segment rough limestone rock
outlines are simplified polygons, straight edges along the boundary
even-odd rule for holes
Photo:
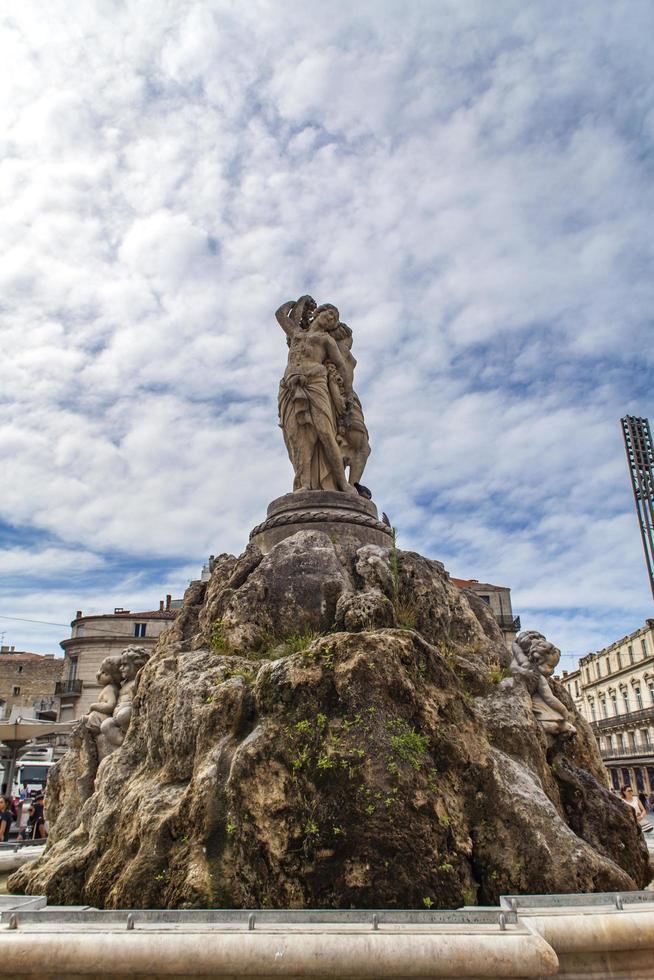
[[[79,740],[55,769],[47,803],[53,830],[44,857],[17,870],[8,883],[12,892],[46,893],[51,903],[86,903],[100,907],[448,907],[496,902],[500,894],[635,889],[649,882],[647,849],[629,809],[608,791],[593,737],[584,721],[575,715],[576,737],[566,740],[546,736],[534,718],[530,695],[521,679],[508,676],[508,650],[487,610],[453,585],[441,564],[413,553],[365,547],[352,560],[325,533],[303,531],[279,544],[266,556],[251,548],[239,558],[223,555],[215,561],[210,583],[192,583],[178,618],[162,637],[139,677],[131,724],[123,745],[99,764],[90,795],[88,748]],[[555,692],[574,711],[563,690]]]

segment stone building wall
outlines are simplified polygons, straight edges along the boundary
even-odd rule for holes
[[[26,651],[16,651],[13,647],[4,646],[0,647],[0,717],[7,720],[21,713],[26,717],[36,717],[39,713],[39,709],[35,702],[43,702],[42,708],[50,704],[56,713],[55,686],[61,678],[64,667],[64,658],[49,654],[43,655]]]

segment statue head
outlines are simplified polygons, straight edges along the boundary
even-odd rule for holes
[[[348,349],[351,349],[352,343],[352,330],[348,325],[340,321],[338,321],[335,326],[329,328],[329,333],[339,344],[344,342]]]
[[[515,641],[527,657],[534,668],[545,676],[551,676],[560,659],[560,650],[553,645],[541,632],[531,630],[520,633]]]
[[[327,303],[317,307],[313,313],[311,319],[311,327],[325,330],[331,332],[339,324],[339,310],[332,304]]]
[[[144,647],[130,646],[120,654],[120,674],[123,681],[124,682],[133,680],[138,672],[145,664],[150,657]]]
[[[96,676],[99,684],[105,685],[112,684],[120,685],[121,681],[120,661],[120,657],[115,656],[106,658],[102,661]]]

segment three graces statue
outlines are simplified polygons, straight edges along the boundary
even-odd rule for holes
[[[340,321],[338,309],[330,303],[318,306],[311,296],[303,296],[298,300],[284,303],[276,312],[277,321],[286,333],[289,350],[287,366],[279,388],[279,417],[286,447],[295,473],[293,490],[333,490],[350,493],[361,491],[360,482],[370,451],[369,439],[360,401],[353,389],[353,378],[356,361],[351,352],[352,330]]]

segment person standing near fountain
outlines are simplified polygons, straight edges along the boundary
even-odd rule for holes
[[[0,795],[0,842],[6,842],[9,838],[9,833],[13,820],[13,816],[5,798]]]

